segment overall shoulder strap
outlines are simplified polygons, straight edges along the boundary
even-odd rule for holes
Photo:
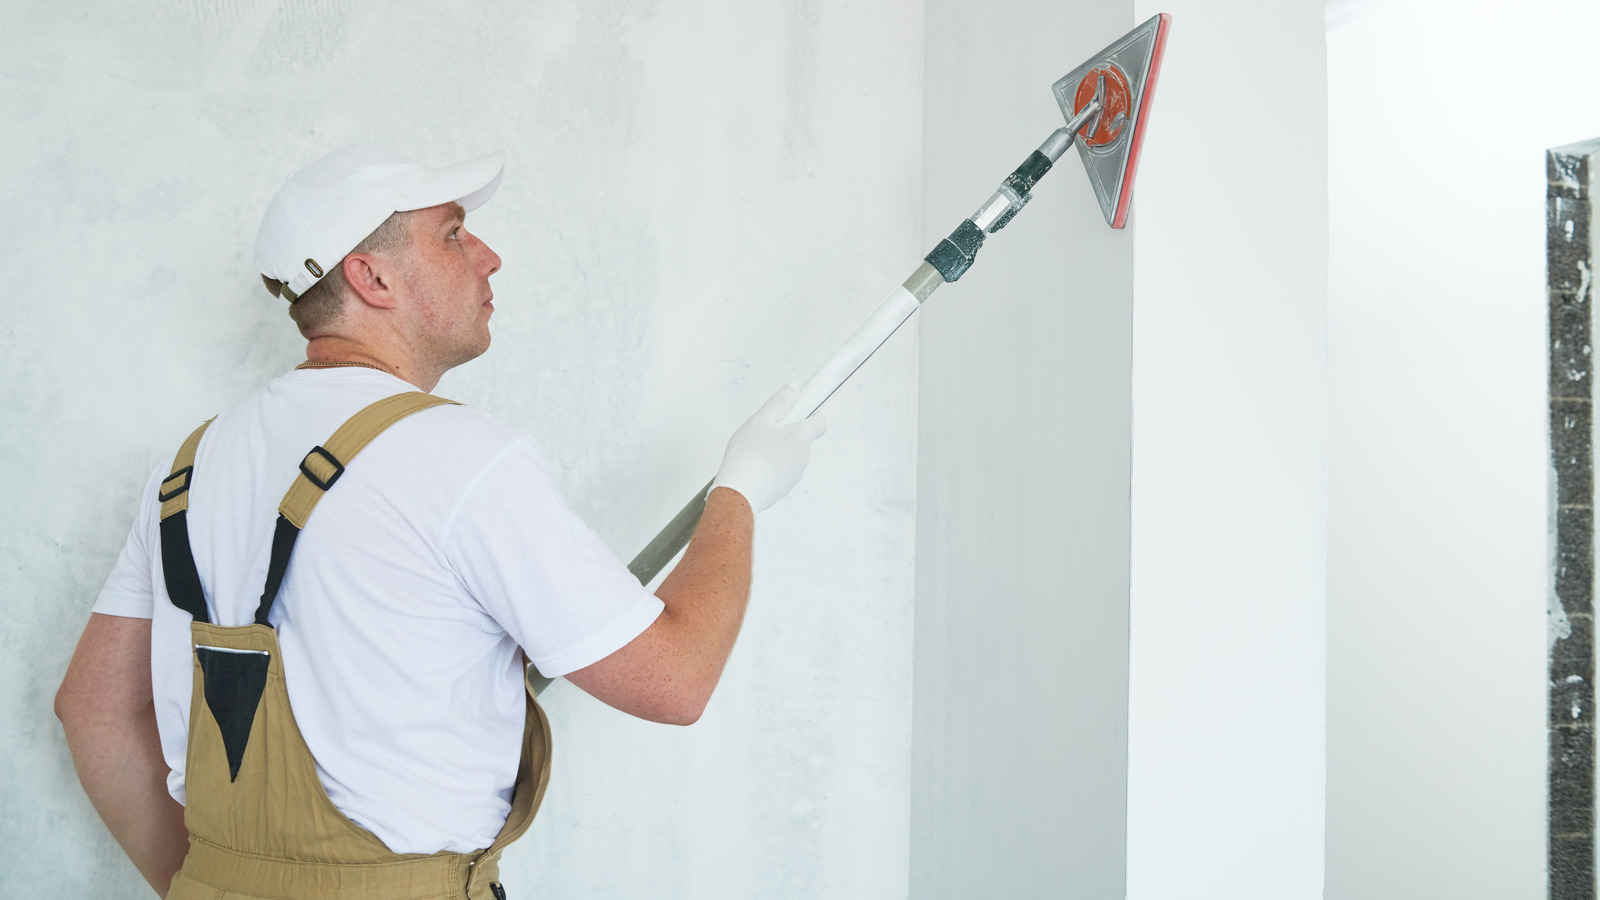
[[[197,622],[210,622],[206,602],[189,540],[186,518],[189,489],[192,481],[194,460],[200,439],[213,420],[208,420],[191,433],[181,446],[172,464],[170,473],[159,488],[160,514],[160,538],[164,580],[171,603],[192,615]]]
[[[425,409],[456,402],[421,392],[408,392],[389,397],[371,404],[354,415],[322,445],[314,447],[300,463],[300,472],[280,503],[265,588],[255,618],[255,623],[265,625],[283,580],[296,538],[322,497],[342,475],[347,464],[376,437],[398,421]]]

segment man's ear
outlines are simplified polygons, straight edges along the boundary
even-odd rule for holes
[[[376,254],[360,253],[350,253],[342,262],[345,279],[352,292],[366,305],[378,308],[395,308],[398,299],[391,286],[392,276],[388,262]]]

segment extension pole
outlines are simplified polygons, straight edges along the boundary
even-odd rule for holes
[[[1003,229],[1031,198],[1031,190],[1087,127],[1091,135],[1099,127],[1099,113],[1105,107],[1104,80],[1095,96],[1027,158],[975,212],[934,248],[906,281],[892,293],[821,367],[803,385],[789,422],[809,418],[911,317],[941,284],[958,280],[970,267],[986,236]],[[627,567],[646,586],[670,563],[688,542],[702,514],[711,483],[707,483],[639,553]]]

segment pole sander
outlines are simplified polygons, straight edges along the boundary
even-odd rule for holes
[[[1119,230],[1126,225],[1145,126],[1171,20],[1169,14],[1158,14],[1117,40],[1054,84],[1053,91],[1067,123],[1049,135],[979,208],[926,256],[914,272],[805,383],[788,421],[810,417],[920,308],[941,284],[957,281],[972,265],[986,238],[1004,228],[1031,199],[1031,191],[1071,145],[1076,146],[1108,225]],[[704,509],[709,481],[627,566],[642,583],[649,584],[687,544]]]

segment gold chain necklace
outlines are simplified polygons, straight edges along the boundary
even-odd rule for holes
[[[355,361],[339,361],[317,362],[308,361],[297,366],[296,369],[328,368],[339,367],[363,367],[391,374],[388,369],[370,363]]]

